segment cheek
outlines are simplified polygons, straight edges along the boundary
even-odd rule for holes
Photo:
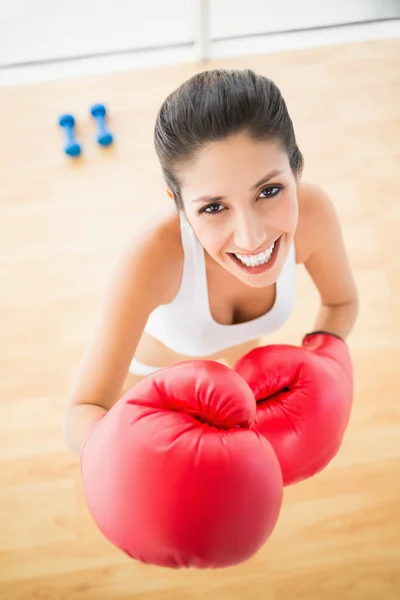
[[[205,224],[200,222],[196,228],[195,232],[200,242],[204,247],[210,254],[217,253],[222,246],[223,248],[225,241],[223,234],[223,229],[215,224],[209,222]]]
[[[229,238],[229,227],[227,227],[228,221],[217,216],[213,217],[206,217],[196,216],[190,220],[193,230],[202,246],[206,249],[209,254],[215,257],[220,253],[221,249],[225,247]]]
[[[279,207],[279,214],[278,216],[281,228],[284,231],[291,232],[296,228],[298,219],[298,204],[296,196],[286,196],[283,200]]]

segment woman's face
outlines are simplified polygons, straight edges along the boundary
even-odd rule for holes
[[[227,140],[210,143],[199,152],[193,162],[179,170],[182,198],[186,216],[200,242],[212,258],[236,277],[252,287],[261,287],[273,284],[277,279],[286,259],[293,240],[298,218],[297,183],[289,164],[288,156],[275,142],[255,141],[245,134],[239,134]]]

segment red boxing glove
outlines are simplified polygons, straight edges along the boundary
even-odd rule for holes
[[[337,336],[323,332],[315,332],[305,336],[301,347],[286,345],[273,345],[254,349],[240,359],[233,368],[242,376],[252,389],[257,401],[257,415],[254,427],[270,441],[281,465],[284,485],[292,484],[313,476],[326,467],[338,452],[349,420],[353,397],[353,385],[352,364],[346,343]]]
[[[256,403],[250,388],[240,376],[225,366],[212,361],[185,361],[148,376],[131,390],[91,427],[81,451],[81,468],[84,492],[89,510],[96,524],[108,540],[127,554],[141,562],[170,567],[220,568],[238,564],[252,557],[266,541],[276,525],[283,499],[283,486],[281,470],[276,456],[267,440],[251,428],[256,414]]]

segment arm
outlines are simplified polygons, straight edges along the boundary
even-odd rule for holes
[[[304,264],[320,294],[321,306],[314,322],[314,332],[304,336],[301,346],[285,344],[274,344],[256,348],[241,358],[233,367],[245,380],[253,391],[257,401],[257,413],[256,430],[270,441],[279,460],[285,486],[301,481],[321,471],[328,465],[338,452],[349,421],[353,400],[353,379],[351,358],[346,343],[334,336],[346,338],[356,319],[358,300],[337,217],[329,198],[316,186],[302,184],[299,190],[299,225],[296,234],[296,251],[299,263]],[[336,335],[317,334],[316,330],[328,332]]]
[[[148,317],[152,310],[162,303],[169,302],[173,296],[175,282],[179,282],[180,266],[178,246],[171,237],[171,228],[164,227],[164,231],[159,228],[141,236],[122,256],[116,264],[102,297],[92,333],[86,348],[68,399],[62,425],[63,438],[67,446],[78,455],[84,439],[93,421],[108,411],[119,400],[128,370]]]
[[[322,305],[318,313],[313,327],[313,331],[323,331],[335,334],[345,340],[351,331],[356,321],[358,314],[358,303],[354,301],[350,303],[341,305],[331,306]]]
[[[334,206],[326,193],[316,186],[307,186],[305,193],[307,197],[304,210],[306,214],[305,225],[303,232],[307,237],[308,243],[308,249],[304,263],[306,269],[310,275],[319,293],[321,301],[321,306],[314,322],[313,330],[333,333],[344,339],[349,335],[356,321],[358,313],[358,294],[351,270],[339,222]]]

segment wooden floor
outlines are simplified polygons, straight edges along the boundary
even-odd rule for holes
[[[399,600],[400,594],[400,383],[395,371],[400,365],[400,75],[400,39],[360,44],[125,73],[0,90],[0,312],[1,316],[0,439],[0,598],[6,600],[50,599],[55,600],[198,600],[203,598],[221,600]],[[190,571],[175,572],[134,563],[99,535],[84,505],[77,459],[66,450],[60,437],[60,422],[66,396],[91,328],[99,295],[120,249],[137,226],[144,209],[162,198],[163,186],[152,145],[152,130],[156,111],[166,95],[194,72],[216,66],[253,68],[275,79],[286,97],[306,160],[305,177],[324,185],[337,205],[361,298],[361,315],[349,341],[355,365],[356,397],[351,423],[340,454],[323,475],[287,489],[279,523],[269,543],[249,562],[233,569],[212,572]],[[289,323],[269,340],[297,343],[313,322],[319,300],[305,272],[299,267],[297,303]],[[56,123],[59,112],[71,111],[77,119],[85,154],[74,163],[61,154],[61,138]],[[94,131],[87,110],[95,100],[107,103],[116,140],[115,148],[101,151],[93,142]]]

